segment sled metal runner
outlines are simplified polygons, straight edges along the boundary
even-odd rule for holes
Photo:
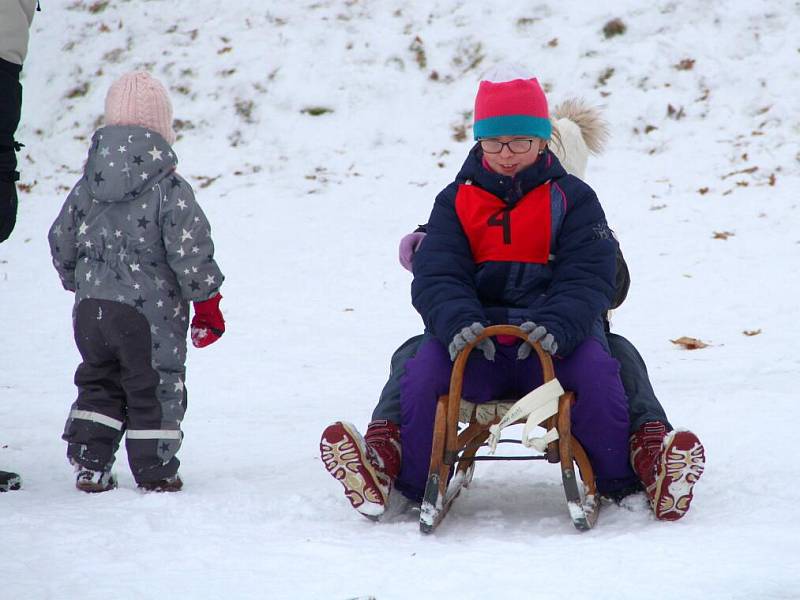
[[[581,531],[591,529],[597,521],[599,505],[594,474],[585,451],[578,441],[571,436],[570,409],[575,400],[574,393],[567,391],[558,398],[558,413],[540,423],[546,429],[556,428],[558,439],[549,443],[543,454],[527,456],[475,456],[478,449],[484,446],[490,434],[490,426],[499,421],[499,417],[488,423],[477,423],[474,411],[468,424],[459,432],[459,411],[465,366],[470,352],[485,338],[500,335],[512,335],[528,343],[526,333],[518,327],[509,325],[496,325],[485,328],[484,332],[462,350],[454,362],[448,394],[440,396],[437,403],[430,468],[420,512],[420,530],[424,533],[431,533],[443,519],[462,488],[468,486],[474,473],[476,460],[544,460],[560,466],[569,515],[575,527]],[[552,357],[537,343],[531,344],[541,363],[544,384],[555,379]],[[504,439],[499,442],[522,442]]]

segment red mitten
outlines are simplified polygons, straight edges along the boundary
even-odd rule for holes
[[[221,293],[205,301],[193,303],[195,313],[191,323],[191,337],[193,345],[198,348],[203,348],[216,341],[222,336],[225,330],[225,326],[224,319],[219,308],[219,303],[222,298]]]

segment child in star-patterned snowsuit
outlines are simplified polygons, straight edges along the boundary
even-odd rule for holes
[[[200,348],[218,339],[225,327],[218,305],[223,276],[215,262],[209,224],[188,183],[174,171],[178,160],[170,145],[175,139],[170,101],[163,86],[145,72],[128,73],[112,85],[106,100],[106,125],[95,132],[81,179],[70,193],[48,235],[54,263],[65,289],[75,292],[73,319],[76,343],[83,359],[74,376],[79,393],[67,420],[63,439],[68,442],[67,456],[77,470],[77,488],[88,492],[105,491],[117,485],[110,469],[124,433],[129,463],[138,486],[150,490],[174,491],[181,487],[176,454],[183,438],[180,426],[186,407],[185,366],[189,303],[193,301],[192,340]]]

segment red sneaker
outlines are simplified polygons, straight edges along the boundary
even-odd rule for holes
[[[664,423],[650,422],[643,425],[631,438],[631,464],[645,487],[657,520],[676,520],[682,518],[689,509],[693,494],[693,487],[703,473],[705,464],[704,447],[695,434],[686,430],[667,432]]]
[[[341,422],[333,423],[324,430],[320,443],[321,457],[326,470],[344,486],[346,496],[354,509],[375,521],[382,515],[386,507],[393,482],[399,473],[400,465],[400,442],[399,427],[390,421],[372,421],[364,438],[351,423]]]

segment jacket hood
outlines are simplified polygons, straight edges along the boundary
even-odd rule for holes
[[[471,150],[456,179],[456,183],[462,183],[469,180],[487,191],[511,204],[515,203],[529,192],[549,180],[564,177],[567,173],[558,159],[549,148],[531,165],[512,177],[503,176],[492,171],[483,166],[483,153],[478,143]]]
[[[174,170],[177,164],[177,157],[172,149],[162,136],[155,132],[139,126],[116,125],[99,128],[93,136],[84,171],[84,175],[89,192],[94,199],[105,202],[128,201],[151,189],[156,183]]]

